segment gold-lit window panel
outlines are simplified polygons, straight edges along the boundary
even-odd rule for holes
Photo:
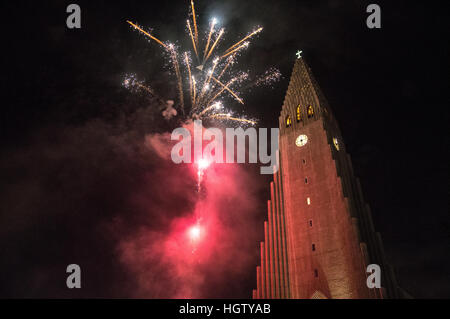
[[[301,121],[301,106],[300,103],[297,107],[296,112],[296,116],[297,122]]]
[[[291,117],[289,116],[287,116],[286,119],[286,127],[290,127],[292,123]]]
[[[310,104],[307,109],[307,114],[308,118],[312,117],[314,114],[314,110],[312,106]]]

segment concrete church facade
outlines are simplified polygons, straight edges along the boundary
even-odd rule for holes
[[[386,260],[380,235],[374,228],[369,207],[364,201],[358,179],[354,176],[350,157],[346,152],[339,128],[328,104],[304,59],[299,57],[295,63],[287,92],[279,119],[280,136],[279,141],[279,167],[270,186],[271,199],[267,201],[268,219],[264,224],[265,239],[260,245],[261,255],[260,264],[257,268],[257,287],[253,291],[253,299],[273,298],[293,298],[298,299],[321,298],[343,298],[347,299],[370,298],[399,298],[399,293],[393,272]],[[369,275],[366,271],[368,264],[378,264],[381,270],[382,287],[369,289],[366,282]]]

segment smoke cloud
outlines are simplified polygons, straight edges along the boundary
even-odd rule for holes
[[[197,167],[193,164],[175,164],[170,160],[171,142],[169,132],[147,134],[141,119],[151,119],[155,111],[150,107],[113,121],[97,119],[77,127],[52,127],[38,131],[28,145],[4,151],[0,162],[3,178],[0,200],[1,209],[0,222],[1,280],[0,297],[98,297],[181,298],[250,297],[257,258],[261,222],[264,206],[257,198],[263,184],[257,167],[234,164],[212,164],[204,173],[201,192],[197,192]],[[67,289],[66,284],[66,266],[73,263],[81,265],[82,289]],[[199,237],[195,242],[189,236],[189,228],[198,224],[202,228]]]

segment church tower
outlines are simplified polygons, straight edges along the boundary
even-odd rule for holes
[[[298,299],[321,298],[398,298],[398,290],[392,270],[386,261],[380,236],[374,229],[370,209],[364,201],[359,181],[354,176],[350,158],[346,151],[338,125],[327,102],[303,58],[300,57],[296,60],[279,120],[280,135],[279,140],[279,169],[274,175],[274,180],[270,185],[271,198],[268,202],[268,220],[264,223],[265,239],[261,244],[261,264],[257,268],[257,287],[253,292],[253,298],[293,298]],[[370,264],[380,265],[381,273],[381,288],[368,289],[366,268]]]

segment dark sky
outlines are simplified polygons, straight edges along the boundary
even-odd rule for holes
[[[121,86],[123,74],[133,72],[153,86],[166,98],[176,98],[173,78],[164,67],[160,48],[130,29],[125,22],[127,18],[154,29],[159,38],[184,44],[189,1],[77,1],[82,10],[82,29],[66,29],[66,6],[74,1],[12,1],[2,4],[2,76],[0,184],[0,297],[92,297],[165,296],[152,291],[134,295],[139,278],[118,260],[117,244],[141,228],[165,228],[173,215],[163,213],[194,205],[190,196],[179,196],[176,185],[190,182],[182,169],[173,168],[163,187],[168,187],[163,197],[158,195],[161,162],[153,151],[141,148],[146,136],[169,131],[178,123],[162,121],[158,102],[141,94],[131,94]],[[203,27],[211,16],[216,16],[227,28],[225,44],[244,35],[256,25],[264,26],[264,30],[241,59],[240,67],[259,74],[272,65],[282,70],[283,78],[272,90],[254,90],[246,96],[246,115],[260,119],[260,127],[277,127],[279,114],[297,50],[301,49],[338,120],[367,202],[371,206],[376,228],[381,232],[388,258],[396,270],[399,284],[416,298],[450,298],[450,221],[448,205],[448,31],[443,2],[376,1],[382,8],[382,29],[370,30],[365,26],[367,1],[283,1],[239,0],[223,1],[203,0],[195,3]],[[260,233],[243,246],[254,247],[253,264],[238,272],[222,272],[234,284],[220,290],[204,284],[202,297],[249,297],[254,285],[259,241],[263,237],[264,202],[269,196],[268,179],[258,178],[259,186],[249,190],[262,203],[256,205],[255,226]],[[65,289],[65,266],[76,259],[86,270],[87,286],[79,292]],[[156,208],[150,221],[143,205]],[[165,266],[148,261],[160,273]],[[131,200],[137,195],[150,197],[144,201]],[[215,278],[210,282],[219,286],[222,282]]]

